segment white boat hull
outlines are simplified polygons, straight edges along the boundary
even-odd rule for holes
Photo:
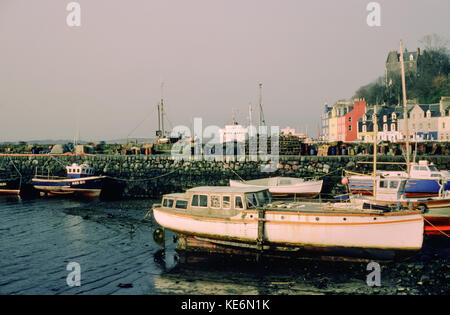
[[[298,183],[291,185],[263,186],[255,185],[248,183],[238,181],[230,180],[230,187],[246,187],[263,188],[267,188],[272,195],[276,197],[289,196],[300,197],[313,198],[317,196],[321,192],[323,184],[323,180],[315,181],[306,181]]]
[[[264,232],[264,243],[276,246],[303,246],[326,247],[341,247],[392,250],[418,250],[422,247],[424,223],[422,216],[416,213],[397,215],[352,214],[312,213],[298,213],[274,211],[267,211],[265,215]],[[152,211],[156,220],[161,226],[182,234],[203,237],[211,239],[235,241],[256,244],[258,236],[258,211],[246,211],[234,217],[224,219],[193,216],[186,214],[181,214],[156,208]]]

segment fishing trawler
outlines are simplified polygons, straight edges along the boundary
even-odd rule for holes
[[[230,180],[230,187],[244,187],[265,188],[269,189],[269,192],[275,197],[314,198],[319,195],[322,189],[323,181],[321,180],[309,180],[307,181],[301,178],[283,177],[271,177],[267,178],[253,180],[243,181]]]
[[[346,203],[326,204],[291,202],[273,202],[268,188],[207,186],[189,189],[185,193],[169,194],[163,196],[162,203],[153,205],[153,215],[158,224],[176,233],[178,237],[177,250],[217,252],[221,253],[258,252],[294,254],[300,256],[307,252],[311,251],[333,256],[373,257],[390,259],[401,253],[411,253],[421,249],[423,238],[423,218],[420,211],[371,206],[365,203],[358,207]]]
[[[95,176],[95,169],[87,164],[80,164],[74,163],[66,167],[67,177],[47,176],[43,176],[37,175],[32,179],[32,183],[35,189],[46,195],[72,195],[90,197],[98,197],[102,190],[104,180],[107,176]]]

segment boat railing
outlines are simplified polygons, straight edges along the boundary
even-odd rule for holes
[[[67,179],[67,177],[56,176],[42,175],[35,175],[34,178],[39,179],[45,179],[54,180]]]

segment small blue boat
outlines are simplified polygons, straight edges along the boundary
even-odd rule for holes
[[[95,169],[86,164],[78,165],[76,162],[71,165],[66,167],[67,173],[67,177],[45,176],[40,176],[36,175],[32,180],[32,183],[35,189],[46,195],[50,194],[53,195],[73,195],[87,197],[98,197],[101,193],[106,176],[95,176]]]

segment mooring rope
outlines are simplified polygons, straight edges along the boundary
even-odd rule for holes
[[[19,190],[21,189],[22,179],[22,175],[21,173],[16,166],[14,162],[10,156],[8,156],[9,159],[16,171],[19,175]]]
[[[450,239],[450,235],[447,234],[443,231],[438,228],[434,225],[428,220],[424,217],[424,220],[438,231],[447,237],[449,237]]]
[[[171,170],[173,171],[164,174],[149,178],[137,179],[126,179],[114,177],[108,176],[107,177],[115,180],[127,182],[136,182],[145,181],[149,181],[164,177],[172,174],[178,171],[179,170]]]

